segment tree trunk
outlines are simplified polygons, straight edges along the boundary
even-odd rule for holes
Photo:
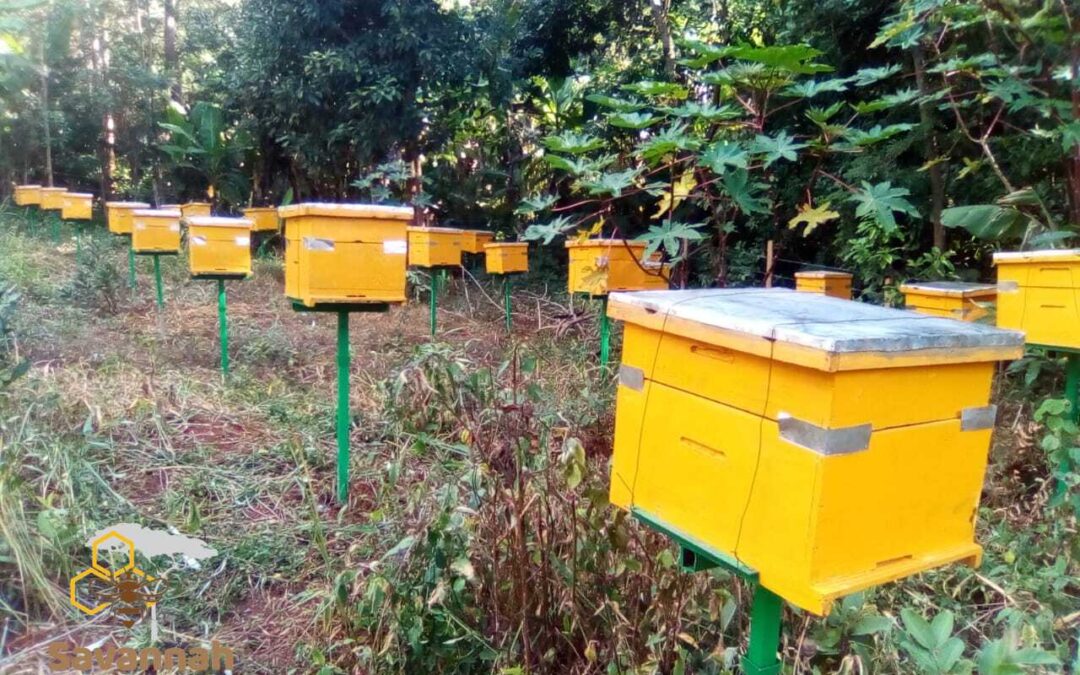
[[[1069,187],[1068,199],[1070,224],[1074,226],[1080,226],[1080,143],[1076,143],[1073,148],[1070,156],[1067,160]],[[1080,41],[1074,37],[1071,52],[1071,97],[1073,121],[1080,121],[1080,86],[1076,83],[1080,82]],[[1070,29],[1073,28],[1071,18],[1069,18]]]
[[[53,163],[51,140],[51,131],[49,85],[49,72],[45,56],[45,44],[47,40],[47,28],[44,28],[40,49],[41,101],[43,129],[45,156],[45,164],[46,184],[49,188],[54,186]]]
[[[112,95],[109,78],[110,55],[108,45],[108,32],[99,23],[95,23],[93,32],[92,61],[97,75],[95,83],[105,104],[102,113],[102,131],[99,150],[99,158],[101,179],[100,183],[101,197],[103,203],[111,199],[113,192],[113,176],[115,169],[115,120],[112,109]]]
[[[653,21],[661,43],[663,54],[665,74],[669,80],[674,81],[676,77],[676,62],[669,18],[670,0],[646,0],[649,2]]]
[[[946,245],[946,233],[941,219],[941,215],[945,205],[945,186],[941,163],[937,161],[940,157],[940,147],[935,127],[936,121],[933,108],[928,101],[930,93],[925,71],[925,62],[921,46],[917,44],[911,49],[917,86],[923,101],[919,105],[920,120],[928,141],[924,146],[924,157],[930,165],[928,169],[931,191],[931,203],[930,220],[933,230],[933,246],[944,252]]]
[[[165,72],[170,82],[170,98],[178,103],[183,103],[181,76],[179,69],[179,58],[177,44],[178,6],[179,0],[164,0],[164,58]]]

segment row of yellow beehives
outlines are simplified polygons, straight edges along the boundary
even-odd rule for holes
[[[66,188],[50,187],[44,187],[36,185],[24,185],[15,187],[15,204],[22,206],[38,206],[44,210],[61,211],[61,217],[66,220],[90,220],[92,216],[92,209],[93,195],[88,193],[79,193],[69,192]]]

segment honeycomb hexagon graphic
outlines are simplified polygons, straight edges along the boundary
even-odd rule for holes
[[[127,573],[137,576],[148,582],[155,580],[136,566],[134,542],[115,531],[109,531],[91,542],[92,556],[92,565],[70,579],[70,601],[72,605],[88,615],[92,616],[100,613],[109,607],[112,602],[103,602],[92,607],[83,604],[78,598],[77,590],[79,582],[89,577],[94,577],[111,585],[120,576]],[[104,566],[99,559],[99,551],[101,546],[107,542],[115,539],[122,543],[127,549],[127,562],[122,568],[114,570]],[[152,606],[154,602],[146,602],[147,606]]]

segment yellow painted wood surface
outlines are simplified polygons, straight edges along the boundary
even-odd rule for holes
[[[408,227],[408,262],[410,266],[429,268],[438,267],[449,267],[460,266],[463,249],[464,231],[451,228],[426,228]]]
[[[992,304],[997,298],[997,288],[986,288],[981,285],[973,285],[972,289],[948,291],[914,283],[901,285],[900,290],[904,295],[906,309],[929,315],[965,321],[976,321],[987,315],[988,311],[983,305]]]
[[[899,359],[879,354],[845,362],[847,369],[833,369],[830,359],[778,359],[779,342],[737,331],[711,336],[712,326],[671,331],[673,317],[629,311],[612,298],[610,316],[626,320],[617,407],[610,499],[618,508],[639,510],[717,552],[729,555],[759,572],[761,583],[797,606],[815,614],[828,614],[833,602],[844,595],[953,562],[978,563],[982,550],[975,541],[975,521],[992,431],[987,427],[963,430],[962,412],[988,407],[995,362],[1002,355],[1018,356],[1022,349],[987,347]],[[866,429],[869,444],[858,450],[830,455],[781,437],[780,422],[790,417],[826,430]]]
[[[106,202],[106,211],[108,228],[111,233],[121,235],[131,235],[133,226],[133,214],[135,210],[145,210],[150,208],[150,204],[139,202]]]
[[[65,220],[88,220],[92,219],[93,201],[93,195],[88,193],[72,193],[68,192],[63,195],[63,203],[61,211],[61,217]]]
[[[246,276],[251,274],[251,241],[250,236],[253,225],[252,221],[247,219],[203,217],[188,218],[188,235],[189,269],[193,277],[220,275],[242,275]]]
[[[584,293],[594,296],[606,295],[610,292],[640,290],[660,290],[669,288],[669,267],[654,261],[643,261],[646,244],[638,242],[610,239],[600,240],[568,241],[566,245],[569,254],[568,293]]]
[[[485,246],[494,241],[494,232],[483,230],[463,230],[462,239],[462,250],[464,253],[477,254],[485,253]]]
[[[180,226],[181,212],[171,210],[145,210],[139,209],[132,212],[132,249],[137,253],[143,254],[156,253],[178,253],[180,248]]]
[[[852,275],[848,273],[831,271],[804,271],[795,273],[796,291],[821,294],[842,299],[850,300],[852,296]]]
[[[202,202],[190,202],[181,205],[180,209],[183,218],[200,217],[211,216],[212,207],[210,203]]]
[[[995,262],[998,272],[997,326],[1025,331],[1027,343],[1080,350],[1080,250],[1063,250],[995,255]]]
[[[21,185],[15,187],[14,194],[14,200],[16,205],[23,206],[40,205],[41,197],[40,193],[41,189],[41,185]]]
[[[405,301],[407,249],[407,224],[414,216],[411,208],[318,204],[300,204],[279,208],[279,214],[284,222],[286,241],[285,296],[309,307],[324,304],[359,303],[401,303]]]
[[[244,217],[253,222],[252,232],[278,232],[280,223],[276,207],[251,207],[243,210]]]
[[[56,187],[52,188],[43,187],[40,191],[40,198],[41,196],[40,207],[44,210],[62,210],[64,201],[63,196],[66,192],[66,188],[60,188]]]
[[[528,253],[529,246],[527,242],[506,242],[502,243],[489,243],[484,246],[486,268],[487,274],[499,274],[522,273],[527,272],[529,268]]]

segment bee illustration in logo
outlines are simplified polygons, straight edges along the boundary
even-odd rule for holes
[[[146,609],[155,605],[160,595],[148,591],[148,583],[154,581],[153,577],[140,570],[135,563],[135,549],[133,541],[111,530],[92,542],[92,565],[72,578],[70,582],[70,600],[72,605],[89,615],[96,615],[110,608],[120,624],[127,628],[131,627],[145,614]],[[127,562],[123,567],[114,570],[104,566],[99,560],[100,548],[110,540],[116,540],[125,545],[127,550]],[[104,582],[106,588],[97,594],[98,604],[91,607],[78,599],[79,582],[91,577]]]

